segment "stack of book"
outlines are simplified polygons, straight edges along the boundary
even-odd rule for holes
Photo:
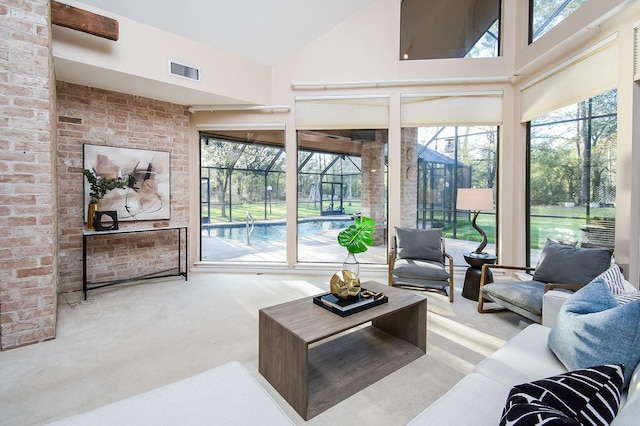
[[[345,299],[341,299],[329,293],[313,297],[313,303],[326,309],[343,317],[354,314],[378,305],[389,302],[387,296],[375,300],[373,297],[365,298],[359,295],[357,297]],[[362,291],[366,291],[366,289],[362,289]]]

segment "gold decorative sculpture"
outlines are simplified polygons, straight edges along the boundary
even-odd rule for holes
[[[357,297],[361,290],[359,277],[354,272],[347,270],[342,270],[342,271],[335,273],[330,280],[330,292],[340,299],[346,299],[350,297]]]

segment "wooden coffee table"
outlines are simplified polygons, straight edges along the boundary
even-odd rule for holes
[[[343,318],[315,304],[310,297],[259,310],[259,371],[306,421],[426,353],[426,315],[427,299],[408,291],[395,288],[372,281],[362,283],[363,288],[383,292],[389,297],[389,302]]]

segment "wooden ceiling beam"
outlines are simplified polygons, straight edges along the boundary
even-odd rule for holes
[[[117,41],[119,37],[119,25],[118,21],[104,16],[52,0],[51,5],[51,20],[53,24],[90,34],[111,40]]]
[[[357,156],[361,156],[362,144],[360,141],[343,140],[330,138],[304,132],[300,132],[298,136],[298,143],[299,149],[315,151],[319,151],[339,154],[343,154]]]

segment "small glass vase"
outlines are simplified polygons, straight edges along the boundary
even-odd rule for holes
[[[343,263],[343,270],[347,270],[352,272],[358,276],[359,276],[359,263],[356,258],[354,254],[349,252],[347,256],[347,257]]]

